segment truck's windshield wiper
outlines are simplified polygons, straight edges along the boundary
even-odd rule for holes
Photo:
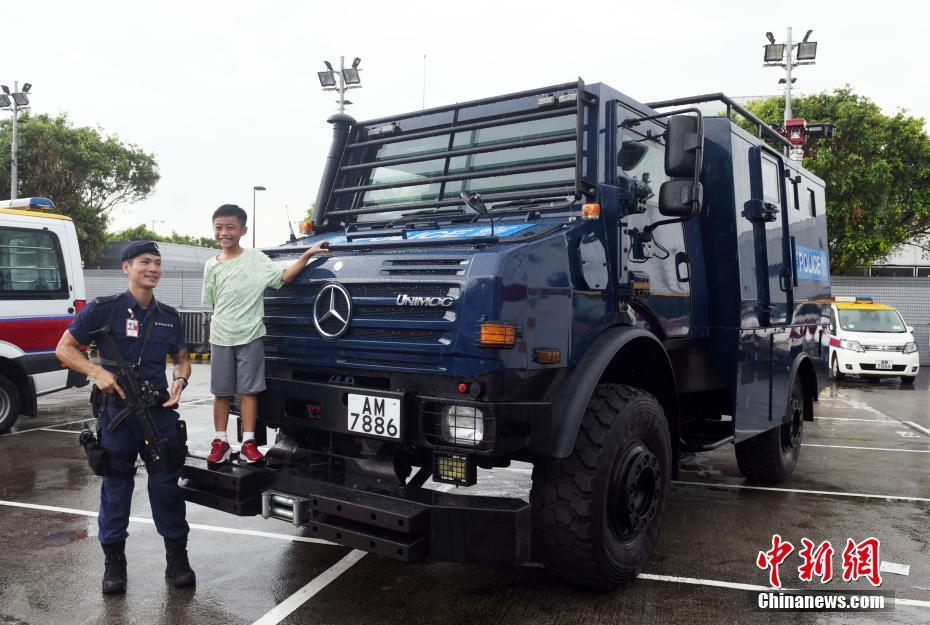
[[[544,203],[561,204],[569,204],[572,200],[555,198],[525,198],[496,204],[490,208],[491,211],[495,211],[502,208],[525,207],[534,207]]]
[[[422,215],[439,215],[462,214],[464,211],[462,207],[458,206],[451,207],[442,207],[430,209],[420,210],[402,214],[400,218],[404,219],[411,217]]]

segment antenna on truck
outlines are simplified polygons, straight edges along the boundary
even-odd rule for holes
[[[288,206],[289,205],[285,204],[285,210],[288,222],[288,225],[290,233],[290,237],[289,241],[292,242],[296,241],[296,237],[293,229],[293,225],[289,215]]]

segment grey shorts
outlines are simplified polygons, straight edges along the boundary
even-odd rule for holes
[[[265,390],[266,386],[265,379],[263,342],[261,337],[247,344],[236,346],[211,345],[212,350],[210,358],[211,370],[211,393],[218,397],[231,397],[235,395],[253,395]]]

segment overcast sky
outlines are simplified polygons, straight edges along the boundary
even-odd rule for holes
[[[425,54],[425,103],[429,107],[569,81],[604,82],[641,101],[722,91],[732,96],[777,94],[782,70],[761,67],[766,30],[782,42],[790,25],[797,40],[810,28],[819,44],[817,65],[798,68],[796,88],[805,94],[849,85],[890,112],[903,107],[920,117],[930,117],[930,80],[925,69],[929,10],[924,3],[900,1],[732,2],[723,0],[626,2],[388,1],[341,2],[161,0],[157,2],[31,0],[4,3],[0,83],[31,82],[34,113],[67,113],[76,124],[93,126],[156,155],[162,177],[150,199],[114,212],[111,230],[144,223],[160,232],[209,235],[211,210],[223,203],[238,203],[251,213],[253,185],[264,185],[268,190],[258,194],[257,245],[274,245],[287,238],[286,204],[295,221],[314,200],[332,133],[325,119],[335,111],[335,94],[322,92],[316,75],[325,59],[361,57],[363,89],[350,92],[348,112],[360,120],[422,108]]]

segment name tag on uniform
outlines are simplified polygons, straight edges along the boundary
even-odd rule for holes
[[[139,324],[138,320],[134,319],[126,319],[126,336],[133,338],[138,338],[139,334]]]

